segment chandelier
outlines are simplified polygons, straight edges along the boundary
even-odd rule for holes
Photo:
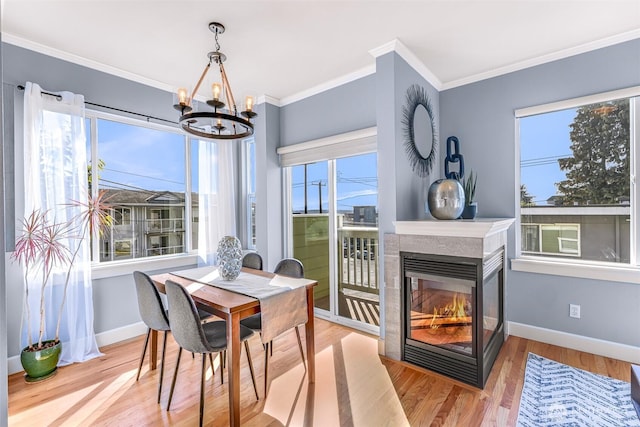
[[[190,97],[187,88],[178,89],[176,102],[173,107],[182,113],[179,122],[183,130],[198,137],[208,139],[239,139],[253,135],[253,125],[250,120],[257,115],[253,110],[254,100],[248,95],[245,100],[245,110],[239,113],[229,83],[223,64],[227,56],[220,51],[220,45],[218,41],[218,35],[224,33],[225,28],[221,23],[211,22],[208,27],[215,35],[216,50],[208,53],[209,61],[202,73],[193,90]],[[218,63],[221,83],[212,83],[212,99],[207,100],[206,104],[211,107],[214,111],[194,111],[194,98],[204,79],[213,63]],[[225,103],[222,99],[223,95]]]

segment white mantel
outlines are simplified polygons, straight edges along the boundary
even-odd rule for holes
[[[484,238],[500,232],[506,231],[515,220],[514,218],[477,218],[472,220],[429,220],[407,221],[398,221],[394,222],[396,234],[437,236],[456,237]]]

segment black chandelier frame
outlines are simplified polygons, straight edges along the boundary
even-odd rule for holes
[[[178,123],[184,131],[201,138],[226,140],[241,139],[253,135],[254,127],[250,120],[258,114],[248,108],[238,114],[237,108],[223,64],[227,56],[220,51],[220,46],[218,42],[218,35],[224,33],[225,29],[223,24],[216,22],[210,22],[209,29],[215,34],[216,50],[207,54],[209,61],[201,75],[191,95],[190,100],[185,100],[175,104],[174,108],[182,113]],[[226,99],[228,107],[228,112],[218,111],[225,107],[225,103],[217,98],[205,101],[207,105],[213,107],[214,111],[194,111],[191,105],[195,100],[195,95],[213,63],[218,63],[222,80],[222,92]],[[222,133],[228,129],[231,133]]]

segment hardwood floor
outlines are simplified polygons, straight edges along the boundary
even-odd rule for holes
[[[244,426],[514,426],[516,421],[527,354],[531,352],[579,368],[626,381],[630,380],[630,363],[510,336],[499,354],[485,389],[481,390],[413,366],[379,357],[376,338],[317,318],[316,323],[316,384],[310,386],[305,375],[294,333],[287,333],[276,341],[270,364],[270,390],[266,400],[263,395],[264,365],[261,345],[257,336],[250,340],[261,400],[256,401],[244,352],[241,358],[241,413]],[[167,412],[166,407],[177,350],[175,343],[170,337],[161,404],[156,403],[159,370],[150,372],[146,362],[139,382],[135,380],[144,336],[102,348],[104,356],[84,363],[60,368],[56,376],[39,384],[26,384],[21,374],[9,376],[9,426],[119,426],[198,425],[200,355],[193,359],[187,353],[183,354],[171,410]],[[214,377],[206,379],[205,424],[211,426],[228,426],[227,385],[220,385],[220,369],[217,365]]]

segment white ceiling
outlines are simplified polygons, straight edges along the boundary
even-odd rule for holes
[[[206,54],[214,49],[214,36],[208,29],[208,22],[219,21],[228,29],[220,38],[221,49],[228,57],[225,66],[237,100],[246,93],[271,96],[286,103],[330,81],[373,70],[375,59],[369,52],[397,39],[422,63],[422,69],[436,87],[442,89],[623,41],[640,37],[640,0],[530,0],[316,1],[294,0],[290,1],[86,0],[5,0],[2,4],[2,40],[170,90],[183,86],[193,87],[208,60]]]

